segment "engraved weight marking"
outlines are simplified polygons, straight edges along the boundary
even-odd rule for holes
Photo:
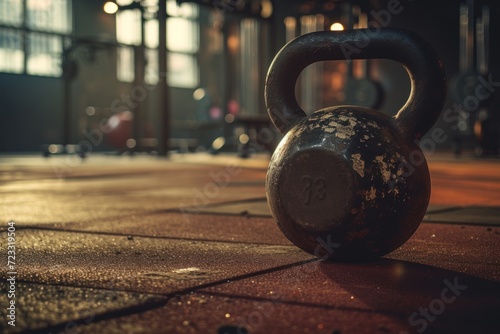
[[[308,176],[303,176],[302,179],[302,181],[306,184],[304,188],[304,192],[305,198],[304,204],[308,205],[309,203],[310,205],[311,191],[312,179]]]
[[[304,195],[304,204],[307,205],[311,204],[311,201],[321,201],[325,198],[327,194],[326,189],[326,181],[321,178],[314,178],[310,176],[306,175],[302,177],[302,181],[304,185],[303,193]]]

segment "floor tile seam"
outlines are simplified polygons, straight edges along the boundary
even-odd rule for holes
[[[16,231],[28,231],[32,230],[35,231],[50,231],[66,233],[81,233],[85,234],[109,236],[114,236],[118,237],[131,236],[139,238],[150,239],[160,239],[182,241],[190,242],[197,241],[195,242],[216,243],[239,244],[245,245],[266,246],[273,246],[296,248],[293,244],[267,243],[259,242],[254,242],[230,240],[221,240],[179,237],[161,236],[142,235],[130,233],[117,233],[102,231],[78,230],[73,229],[71,230],[63,229],[55,227],[43,226],[28,226],[26,225],[22,227],[16,227]],[[8,231],[4,229],[5,230],[0,230],[0,233],[5,233]]]

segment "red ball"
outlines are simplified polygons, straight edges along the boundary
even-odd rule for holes
[[[122,149],[127,147],[127,140],[132,139],[132,128],[133,116],[132,112],[128,111],[119,112],[110,117],[107,122],[108,133],[107,134],[107,139],[111,146],[117,149]]]

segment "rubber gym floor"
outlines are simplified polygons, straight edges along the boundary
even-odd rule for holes
[[[167,160],[149,156],[92,156],[82,161],[72,156],[1,156],[0,161],[0,214],[1,276],[0,307],[1,311],[0,332],[5,333],[316,333],[340,334],[361,333],[500,333],[500,162],[435,153],[429,157],[432,185],[431,202],[424,220],[414,235],[399,249],[373,262],[352,264],[322,261],[300,250],[283,236],[270,215],[265,197],[265,179],[268,156],[258,156],[245,160],[232,155],[174,154]]]

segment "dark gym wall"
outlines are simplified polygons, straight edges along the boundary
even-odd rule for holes
[[[63,137],[62,130],[63,126],[62,103],[62,80],[57,78],[51,78],[0,73],[0,151],[33,151],[40,150],[40,144],[47,142],[62,142]]]
[[[88,38],[110,40],[115,40],[115,21],[113,15],[106,14],[103,10],[103,3],[106,1],[95,1],[73,0],[73,33],[76,38]]]
[[[0,102],[0,151],[6,152],[25,151],[41,152],[41,145],[52,143],[62,143],[63,139],[63,80],[59,78],[44,77],[25,75],[0,73],[0,89],[2,98]],[[73,0],[73,35],[78,38],[105,39],[114,38],[114,21],[112,17],[102,12],[102,2],[98,1]],[[73,139],[78,140],[76,128],[77,116],[83,107],[73,104]],[[101,99],[109,102],[109,91],[100,91]],[[73,89],[74,96],[82,92],[77,83]],[[113,90],[112,95],[116,94]]]

